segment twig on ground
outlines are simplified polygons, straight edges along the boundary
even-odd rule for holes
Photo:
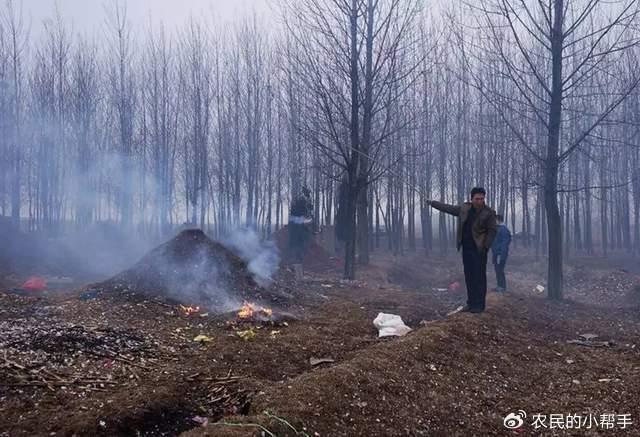
[[[309,437],[309,435],[303,431],[299,431],[289,423],[289,422],[282,418],[269,413],[270,412],[266,411],[263,413],[268,417],[272,419],[274,419],[286,425],[287,426],[298,435],[302,435],[304,437]]]

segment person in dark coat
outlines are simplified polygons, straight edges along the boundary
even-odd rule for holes
[[[480,187],[471,189],[471,201],[458,205],[450,205],[431,200],[427,202],[430,206],[441,211],[458,217],[457,234],[457,250],[462,249],[463,261],[467,291],[467,304],[462,310],[466,312],[481,313],[485,308],[487,285],[486,272],[488,252],[492,245],[497,232],[496,213],[485,204],[486,191]]]
[[[505,268],[509,252],[509,248],[511,241],[511,233],[506,225],[502,216],[497,214],[496,219],[498,225],[496,237],[492,245],[492,258],[496,274],[497,283],[496,292],[502,292],[506,291],[506,281]]]

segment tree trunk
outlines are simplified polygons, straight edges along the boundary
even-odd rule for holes
[[[361,265],[368,265],[370,261],[369,246],[369,228],[368,223],[369,219],[368,208],[369,210],[367,188],[360,190],[357,205],[357,229],[358,237],[357,235],[358,253],[358,263]]]
[[[558,203],[558,195],[557,191],[559,164],[559,145],[561,129],[563,90],[562,76],[563,64],[563,32],[564,0],[556,0],[551,42],[552,54],[552,85],[549,118],[547,153],[545,164],[545,181],[544,190],[547,219],[548,239],[548,297],[553,300],[561,300],[563,296],[563,279],[562,275],[563,251],[562,226]]]
[[[345,250],[345,264],[344,275],[345,279],[355,280],[356,271],[356,246],[357,242],[356,209],[360,191],[360,145],[359,120],[359,70],[358,47],[359,41],[358,30],[359,0],[352,0],[350,15],[350,76],[351,90],[350,147],[351,145],[349,164],[347,169],[349,189],[349,201],[347,207],[348,215],[348,237]]]
[[[373,0],[367,0],[367,12],[366,25],[365,72],[364,83],[365,89],[363,106],[363,115],[362,152],[359,157],[359,174],[360,178],[359,185],[361,189],[358,202],[358,260],[361,265],[368,265],[370,261],[369,250],[369,214],[368,195],[369,173],[369,153],[371,149],[371,135],[373,120],[373,46],[375,19],[375,9]]]

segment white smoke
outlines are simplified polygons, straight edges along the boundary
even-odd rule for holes
[[[272,283],[274,273],[278,270],[280,259],[279,253],[276,244],[271,240],[261,240],[257,232],[251,228],[241,228],[233,231],[223,240],[223,244],[241,257],[248,265],[248,269],[253,275],[259,286],[266,287]]]
[[[156,266],[161,271],[168,272],[167,283],[167,291],[170,297],[187,304],[202,304],[209,310],[218,313],[222,313],[235,310],[242,305],[240,301],[230,295],[228,288],[229,284],[225,283],[222,279],[228,266],[219,264],[218,260],[212,259],[204,246],[189,259],[187,269],[183,263],[169,260],[166,256],[155,260]]]

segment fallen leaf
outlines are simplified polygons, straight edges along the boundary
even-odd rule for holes
[[[311,366],[315,366],[326,363],[333,363],[336,361],[330,358],[313,358],[313,357],[309,359]]]
[[[236,334],[245,341],[253,340],[256,336],[256,332],[252,329],[247,329],[249,330],[242,331],[238,331]]]
[[[191,419],[191,420],[199,424],[203,427],[207,426],[208,424],[208,418],[199,416],[196,416]]]

